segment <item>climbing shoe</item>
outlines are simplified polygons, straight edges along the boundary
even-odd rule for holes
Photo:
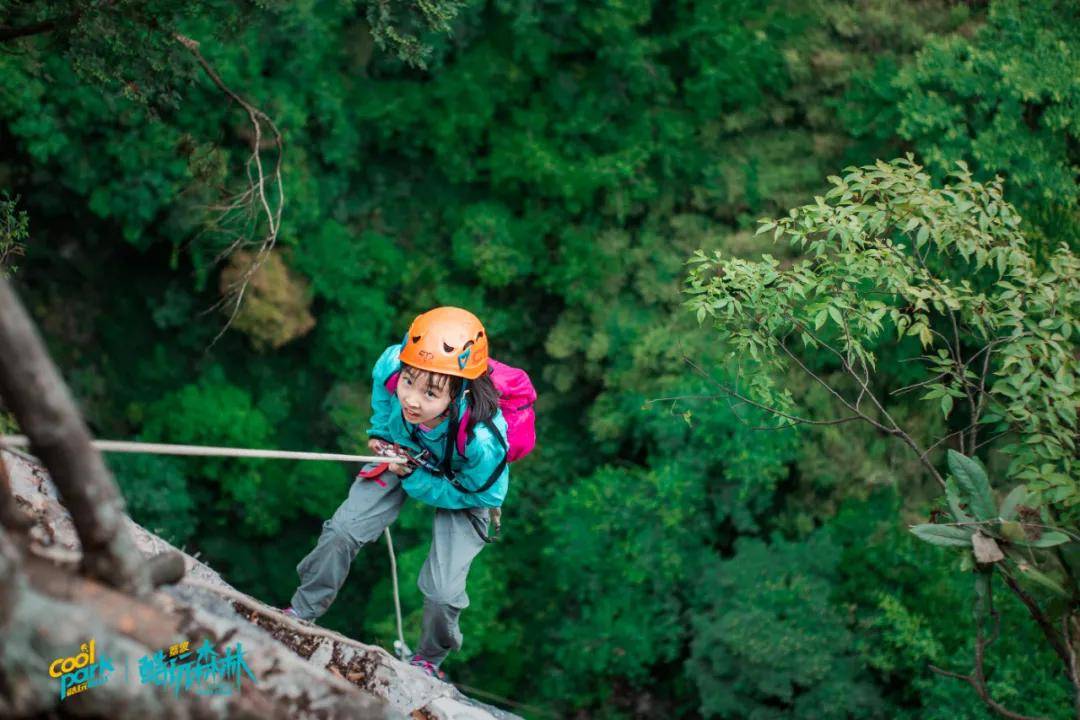
[[[410,661],[410,665],[420,668],[427,674],[436,679],[445,682],[449,682],[448,678],[445,672],[441,671],[437,666],[428,661],[423,659],[418,655],[414,654]]]

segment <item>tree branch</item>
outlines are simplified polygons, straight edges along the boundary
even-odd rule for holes
[[[251,264],[229,288],[222,300],[212,306],[207,312],[232,304],[228,320],[211,342],[211,347],[221,338],[239,313],[244,295],[251,280],[276,243],[285,199],[281,172],[283,153],[283,136],[269,116],[228,87],[213,67],[202,54],[198,42],[178,33],[174,38],[188,50],[212,82],[227,98],[241,107],[247,115],[252,128],[251,153],[245,165],[248,183],[248,188],[214,208],[219,211],[218,224],[227,224],[236,214],[247,215],[250,222],[257,222],[256,216],[260,214],[267,225]],[[277,151],[273,169],[268,177],[263,165],[262,152],[264,125],[272,135],[272,145]],[[219,260],[230,255],[248,243],[245,235],[239,234],[218,256]],[[267,185],[272,185],[276,197],[272,199],[267,192]]]
[[[82,13],[74,13],[69,15],[54,18],[20,27],[0,26],[0,42],[6,42],[24,37],[51,32],[61,27],[77,23]]]
[[[148,591],[149,585],[142,559],[126,529],[123,500],[99,453],[91,446],[90,435],[62,378],[50,359],[32,322],[5,278],[0,277],[0,348],[0,394],[31,441],[34,453],[44,461],[72,516],[83,550],[83,567],[88,574],[116,587],[140,593]]]
[[[716,379],[711,377],[708,373],[689,358],[684,356],[683,360],[693,368],[703,377],[718,388],[723,395],[733,397],[744,403],[751,405],[770,413],[790,420],[796,423],[814,425],[834,425],[861,419],[860,417],[851,417],[825,421],[808,419],[792,415],[751,399],[726,386]],[[656,400],[676,399],[680,398],[661,398]]]
[[[999,566],[1001,574],[1009,588],[1021,601],[1025,606],[1042,631],[1045,637],[1055,652],[1064,664],[1068,671],[1071,666],[1070,658],[1057,633],[1050,621],[1038,604],[1017,582],[1005,569]]]
[[[1023,715],[1007,709],[993,699],[986,684],[984,667],[985,653],[987,647],[997,635],[996,628],[993,636],[988,640],[985,635],[983,627],[983,599],[976,591],[976,621],[975,666],[971,674],[965,675],[944,670],[933,665],[929,665],[930,669],[937,674],[961,680],[971,685],[982,700],[992,711],[1003,717],[1013,720],[1046,720],[1040,717]],[[987,582],[986,598],[990,606],[987,610],[995,619],[996,623],[999,619],[997,613],[993,608],[992,595],[992,583]],[[981,580],[977,576],[976,583]]]

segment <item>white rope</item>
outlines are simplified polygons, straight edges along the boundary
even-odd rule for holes
[[[389,462],[404,463],[406,458],[394,456],[373,456],[236,448],[99,440],[91,440],[91,444],[100,451],[111,452],[217,457],[234,457],[379,463]],[[384,531],[387,542],[391,565],[398,637],[394,644],[400,658],[405,661],[410,660],[411,652],[404,640],[402,615],[399,593],[396,559],[388,526]],[[0,445],[10,448],[31,446],[29,439],[22,435],[0,436]]]
[[[191,456],[258,458],[351,462],[372,463],[406,463],[406,458],[392,456],[375,456],[240,448],[217,447],[136,442],[101,440],[91,440],[91,445],[100,451],[126,453],[142,453]],[[30,440],[25,436],[19,435],[0,436],[0,444],[12,447],[30,447]]]
[[[385,527],[384,532],[387,542],[391,566],[393,591],[397,625],[398,639],[394,644],[396,650],[400,659],[407,662],[411,659],[411,652],[404,640],[402,614],[399,593],[396,559],[389,527]]]

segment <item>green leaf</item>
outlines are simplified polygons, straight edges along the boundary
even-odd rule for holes
[[[1026,562],[1018,562],[1017,565],[1022,574],[1022,576],[1055,592],[1063,596],[1067,594],[1061,585],[1053,579],[1035,568]]]
[[[941,546],[971,546],[971,537],[973,530],[966,528],[935,524],[921,524],[912,527],[911,532],[924,541]]]
[[[1020,485],[1011,490],[1002,503],[999,512],[999,517],[1003,520],[1013,520],[1016,516],[1018,506],[1025,504],[1027,497],[1027,490],[1025,485]]]
[[[1066,543],[1070,541],[1070,537],[1061,531],[1044,531],[1038,540],[1030,541],[1018,541],[1018,544],[1036,548],[1047,548],[1052,547]]]
[[[916,246],[921,247],[926,241],[928,237],[929,231],[927,225],[922,225],[919,229],[917,233],[916,240]]]
[[[948,453],[948,463],[950,471],[956,479],[963,498],[977,520],[989,520],[997,517],[997,507],[986,475],[980,464],[976,461],[950,449]]]
[[[962,503],[955,479],[950,476],[946,481],[946,498],[952,514],[954,518],[957,522],[972,522],[974,519],[961,507]]]
[[[947,418],[951,412],[953,408],[953,399],[951,395],[943,395],[940,402],[943,415]]]
[[[919,338],[923,347],[929,347],[933,342],[933,336],[931,331],[927,325],[921,325],[919,332]]]

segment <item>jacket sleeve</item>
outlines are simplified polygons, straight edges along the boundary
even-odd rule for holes
[[[392,394],[385,388],[385,383],[391,374],[400,368],[399,354],[401,346],[391,345],[381,355],[374,365],[372,373],[373,383],[371,401],[373,412],[367,436],[390,440],[390,432],[388,426],[392,403]]]
[[[448,480],[434,475],[419,467],[402,479],[402,487],[410,497],[427,504],[447,509],[461,509],[469,507],[500,507],[508,493],[509,465],[505,464],[497,480],[486,491],[478,493],[463,493],[456,489]],[[486,435],[487,442],[474,442],[467,448],[469,461],[454,476],[457,482],[467,488],[474,489],[481,487],[503,460],[505,452],[501,444],[493,437]]]

